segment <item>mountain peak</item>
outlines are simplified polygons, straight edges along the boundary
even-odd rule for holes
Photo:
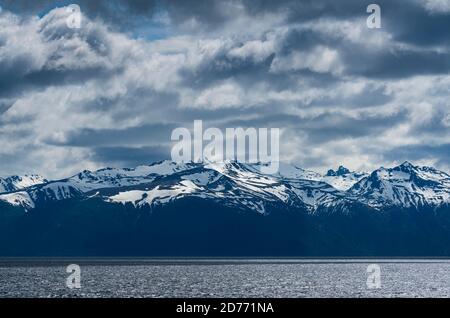
[[[350,173],[350,170],[341,165],[341,167],[340,165],[337,171],[337,175],[341,175],[345,174]]]
[[[408,161],[404,161],[400,166],[404,167],[413,168],[415,167],[412,163]]]
[[[401,170],[402,171],[409,173],[413,172],[417,167],[412,164],[411,162],[407,161],[406,161],[397,167],[396,168]]]
[[[43,177],[39,175],[33,174],[27,174],[25,175],[17,175],[11,176],[4,178],[0,178],[0,192],[7,192],[14,191],[29,187],[35,185],[45,183],[48,181]]]
[[[39,178],[14,176],[7,180],[0,179],[0,200],[25,205],[20,202],[31,202],[28,207],[46,202],[71,198],[90,197],[94,190],[108,203],[112,197],[117,198],[120,193],[121,202],[141,200],[143,204],[157,202],[166,203],[185,196],[193,196],[216,200],[225,200],[224,204],[240,205],[241,200],[246,207],[252,206],[258,211],[264,211],[264,202],[285,202],[281,204],[296,202],[313,210],[340,204],[348,201],[361,203],[371,207],[382,208],[394,205],[408,208],[428,205],[436,206],[450,203],[450,175],[432,168],[416,166],[407,161],[393,168],[379,168],[370,174],[353,172],[341,165],[336,170],[330,169],[326,176],[288,164],[280,164],[278,174],[263,174],[258,168],[262,163],[248,164],[231,161],[213,164],[189,163],[176,163],[168,161],[164,161],[150,165],[140,166],[134,168],[106,168],[95,171],[85,170],[67,179],[51,181]],[[29,187],[40,183],[46,183],[41,186]],[[17,190],[22,190],[23,194],[16,194]],[[143,200],[142,195],[150,196]]]
[[[350,170],[345,167],[341,165],[340,165],[336,171],[335,171],[332,169],[328,170],[326,176],[341,176],[350,173]]]

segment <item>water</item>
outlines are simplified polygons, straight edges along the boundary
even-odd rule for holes
[[[115,264],[102,263],[90,264],[81,262],[81,289],[72,290],[66,287],[66,264],[55,264],[33,263],[22,264],[9,262],[0,264],[0,297],[296,297],[450,297],[450,261],[380,261],[372,260],[348,261],[300,260],[242,261],[186,261],[182,261],[155,261],[119,262]],[[366,283],[368,275],[366,271],[369,264],[378,264],[381,268],[381,289],[368,289]]]

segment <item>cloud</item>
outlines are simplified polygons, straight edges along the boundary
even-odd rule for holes
[[[193,105],[196,107],[215,110],[214,109],[222,107],[226,108],[243,107],[245,106],[243,99],[244,98],[243,93],[240,87],[231,83],[224,83],[219,85],[205,90],[194,100]]]
[[[280,72],[304,70],[304,69],[319,73],[327,73],[338,74],[342,72],[342,64],[339,59],[339,53],[335,50],[326,47],[318,46],[308,52],[293,52],[287,56],[282,58],[276,58],[271,65],[271,71],[276,72]]]
[[[370,2],[356,0],[341,2],[328,0],[300,1],[231,0],[227,1],[79,1],[83,16],[81,29],[67,28],[66,1],[28,2],[30,1],[2,1],[3,11],[0,18],[0,174],[40,173],[48,177],[64,177],[83,169],[93,169],[108,165],[132,166],[170,157],[170,132],[175,127],[192,127],[193,120],[202,119],[207,127],[282,127],[282,158],[306,167],[322,170],[341,164],[357,169],[370,169],[396,162],[399,158],[433,163],[444,168],[449,167],[444,152],[449,141],[448,99],[450,83],[449,13],[444,2],[436,1],[381,1],[383,28],[377,31],[366,27],[366,7]]]
[[[58,136],[51,136],[46,142],[49,144],[64,146],[81,147],[93,147],[98,145],[107,146],[134,146],[165,143],[165,144],[169,144],[171,131],[177,127],[176,125],[164,123],[155,123],[121,129],[95,129],[87,128],[74,131],[69,131],[66,135]]]
[[[91,150],[92,155],[92,159],[104,163],[104,165],[111,165],[115,167],[135,167],[144,164],[151,164],[151,163],[167,159],[167,152],[170,151],[170,147],[157,146],[148,146],[144,147],[96,147]]]
[[[399,162],[407,160],[413,160],[414,162],[421,163],[425,165],[438,166],[443,167],[447,172],[450,167],[450,161],[447,155],[450,151],[450,143],[442,143],[444,144],[426,145],[423,144],[419,145],[411,145],[398,147],[393,149],[389,152],[385,154],[386,159]]]
[[[450,4],[448,1],[444,0],[426,0],[423,2],[426,9],[433,13],[449,13],[450,11]]]

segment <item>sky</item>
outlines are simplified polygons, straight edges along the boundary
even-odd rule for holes
[[[322,171],[342,165],[354,170],[368,171],[409,161],[450,171],[450,0],[337,1],[333,0],[223,0],[180,0],[40,1],[0,0],[0,176],[35,173],[51,178],[64,178],[85,169],[92,170],[108,166],[130,167],[170,158],[171,132],[176,127],[192,127],[194,120],[201,119],[206,127],[254,127],[281,128],[280,159],[308,169]],[[367,7],[371,2],[381,6],[381,29],[367,28]],[[82,15],[80,29],[67,27],[68,12],[66,5],[79,4]]]

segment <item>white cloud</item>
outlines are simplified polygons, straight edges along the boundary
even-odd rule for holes
[[[37,19],[33,19],[23,22],[16,16],[9,13],[0,14],[0,76],[8,76],[17,77],[22,76],[28,73],[42,68],[47,60],[49,53],[48,47],[43,43],[37,30],[39,23]]]
[[[225,7],[228,21],[223,27],[206,32],[203,25],[194,18],[185,21],[195,32],[184,30],[160,40],[133,39],[131,35],[113,31],[99,20],[92,21],[84,16],[81,30],[67,29],[65,8],[52,10],[40,19],[21,17],[6,12],[0,15],[0,95],[4,85],[6,93],[0,96],[0,174],[39,172],[48,177],[64,177],[83,169],[99,168],[107,164],[95,157],[92,148],[70,145],[72,134],[87,129],[116,130],[156,123],[192,124],[193,115],[209,117],[212,124],[236,120],[253,120],[260,125],[279,124],[283,129],[282,157],[309,168],[324,169],[341,164],[364,170],[391,163],[383,154],[403,145],[439,144],[450,142],[450,138],[435,132],[415,132],[420,128],[441,124],[443,129],[448,126],[448,95],[450,91],[450,75],[413,76],[405,79],[371,79],[346,73],[353,62],[345,54],[347,43],[366,52],[399,48],[386,29],[371,33],[355,19],[342,20],[325,18],[289,25],[286,19],[287,13],[266,13],[252,18],[241,6],[230,3]],[[288,43],[290,31],[305,32],[317,36],[317,43]],[[330,135],[324,140],[317,137],[324,132],[312,125],[317,122]],[[368,125],[351,134],[347,122],[353,125]],[[381,127],[373,132],[369,130],[373,117]],[[406,120],[388,121],[404,113]],[[267,59],[273,56],[273,60],[268,73]],[[370,103],[380,95],[387,98]],[[149,134],[149,144],[155,142]],[[14,80],[4,84],[5,78]],[[237,109],[242,117],[236,118]],[[336,136],[340,129],[343,137]],[[166,24],[172,22],[163,17]],[[31,75],[38,76],[34,82]]]
[[[236,47],[230,50],[228,54],[231,57],[236,57],[242,59],[252,58],[257,62],[261,62],[263,61],[275,52],[275,43],[270,40],[263,41],[257,40],[250,40],[240,47]]]
[[[423,0],[425,1],[420,1],[421,4],[425,6],[426,9],[433,13],[446,13],[450,12],[450,1],[446,0]]]
[[[338,51],[324,46],[315,46],[312,50],[306,51],[295,51],[285,56],[275,58],[271,66],[271,71],[276,73],[280,72],[284,72],[304,70],[308,70],[320,73],[329,73],[339,75],[343,70],[343,65],[340,60]]]
[[[201,92],[197,98],[193,101],[192,106],[199,108],[205,108],[203,109],[213,110],[221,108],[228,108],[245,107],[245,98],[243,90],[237,85],[231,82],[226,82],[211,88],[209,88]]]

